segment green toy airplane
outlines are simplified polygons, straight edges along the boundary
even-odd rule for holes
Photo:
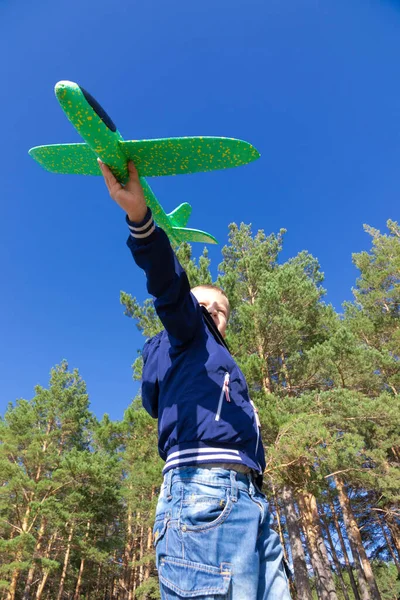
[[[128,180],[127,161],[132,160],[137,168],[144,191],[147,204],[151,209],[155,220],[174,243],[178,244],[184,241],[210,243],[217,243],[213,236],[205,232],[185,227],[191,212],[191,205],[185,202],[167,215],[162,208],[144,177],[184,174],[222,169],[238,166],[255,160],[260,156],[257,150],[247,142],[231,138],[215,137],[188,137],[125,141],[106,112],[90,94],[76,83],[61,80],[55,87],[55,93],[63,110],[86,143],[60,144],[33,147],[28,153],[47,170],[51,172],[70,174],[101,175],[97,157],[110,167],[116,178],[123,184]]]

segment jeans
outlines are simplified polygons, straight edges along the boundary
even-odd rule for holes
[[[253,484],[251,476],[219,468],[208,469],[193,467],[181,467],[169,471],[165,475],[157,506],[153,535],[162,600],[195,598],[203,600],[290,600],[289,588],[283,561],[283,552],[278,536],[269,526],[269,513],[265,497]]]

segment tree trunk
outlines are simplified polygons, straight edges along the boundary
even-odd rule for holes
[[[152,547],[152,527],[148,525],[147,530],[147,538],[145,547],[147,558],[148,556],[148,561],[145,565],[144,572],[144,581],[145,581],[150,578],[151,572],[151,558],[150,558]],[[153,498],[154,492],[154,488],[153,486],[152,491],[151,498]]]
[[[400,560],[400,528],[395,521],[394,517],[391,515],[386,515],[385,520],[390,531],[393,542],[394,545],[397,551]]]
[[[299,505],[302,513],[305,532],[308,539],[310,550],[310,556],[317,580],[319,595],[320,600],[338,600],[337,597],[333,578],[320,525],[315,496],[308,492],[305,492],[299,495]]]
[[[100,564],[98,568],[97,578],[96,579],[95,598],[99,598],[101,576],[102,572],[102,565]]]
[[[46,520],[43,518],[41,522],[40,528],[38,532],[38,537],[35,548],[33,559],[33,563],[29,570],[24,590],[23,595],[23,600],[29,600],[30,596],[30,591],[35,571],[36,567],[35,560],[38,556],[39,557],[43,540],[46,526]]]
[[[15,568],[12,574],[10,585],[8,590],[7,599],[8,600],[14,600],[15,598],[16,589],[19,576],[20,572],[20,568]],[[22,559],[22,551],[20,550],[19,549],[16,555],[16,562],[19,563]]]
[[[57,600],[61,600],[63,595],[64,588],[66,576],[69,560],[70,553],[72,540],[74,531],[74,526],[72,523],[70,526],[68,538],[67,542],[67,546],[65,554],[62,572],[58,591]]]
[[[262,341],[262,336],[260,333],[260,324],[256,318],[255,325],[255,335],[259,358],[261,359],[261,377],[262,385],[264,393],[268,394],[272,393],[271,379],[268,370],[268,356],[265,354]],[[254,305],[255,297],[250,285],[248,289],[249,296],[251,305]]]
[[[84,568],[85,560],[85,558],[82,558],[80,564],[77,581],[75,589],[74,598],[74,600],[79,600],[80,589],[82,582],[82,576]]]
[[[117,550],[114,550],[112,557],[112,564],[113,566],[110,571],[111,583],[111,589],[110,596],[111,600],[119,600],[123,597],[121,593],[120,582],[120,578],[116,575],[116,571],[114,565],[118,564],[119,558],[117,561]]]
[[[260,336],[258,333],[259,326],[256,322],[256,342],[258,349],[258,353],[261,360],[261,378],[263,390],[265,394],[269,394],[273,392],[272,391],[271,380],[268,367],[268,356],[265,355],[262,342],[261,341]]]
[[[141,564],[140,562],[139,573],[139,578],[140,584],[142,584],[144,580],[144,569],[142,561],[144,554],[144,527],[143,524],[140,528],[140,555],[139,553]]]
[[[284,376],[285,390],[287,390],[289,397],[292,393],[292,387],[288,369],[286,363],[285,357],[283,351],[281,354],[281,363],[282,369]]]
[[[289,486],[284,486],[282,492],[283,503],[286,520],[286,524],[288,531],[292,557],[295,582],[299,600],[312,600],[312,594],[308,576],[307,566],[298,523],[292,491]]]
[[[133,598],[136,598],[135,594],[136,590],[139,585],[138,576],[139,578],[139,567],[135,564],[137,560],[138,548],[138,537],[137,533],[139,529],[137,525],[134,528],[133,546],[132,553],[132,560],[133,564],[132,569],[132,579],[131,577],[132,584]]]
[[[36,592],[36,600],[41,600],[41,597],[49,575],[50,571],[48,568],[44,568],[42,578],[39,584],[38,588]],[[58,533],[56,529],[51,536],[47,546],[45,554],[45,558],[49,558],[50,553],[53,543],[55,540]]]
[[[135,592],[137,588],[138,582],[137,583],[138,572],[137,567],[134,566],[132,569],[132,580],[131,578],[132,584],[132,593],[134,599],[135,597]]]
[[[20,570],[17,566],[13,571],[9,588],[7,596],[7,600],[14,600],[15,596],[16,588],[20,572]],[[31,510],[31,506],[29,503],[26,508],[24,516],[21,523],[21,533],[28,533],[28,526]],[[15,562],[18,563],[22,560],[23,555],[22,550],[18,550],[15,558]]]
[[[43,572],[42,578],[37,589],[36,594],[36,600],[41,600],[41,599],[43,592],[45,586],[50,572],[49,569],[45,569]]]
[[[358,552],[357,547],[352,538],[348,536],[349,543],[353,559],[357,574],[360,591],[360,594],[363,600],[371,600],[372,598],[370,590],[362,565]]]
[[[380,514],[375,513],[375,517],[381,529],[387,545],[394,562],[399,573],[400,575],[400,563],[396,555],[395,551],[393,547],[390,539],[385,529],[384,523],[382,521],[379,515]]]
[[[77,581],[74,595],[73,600],[79,600],[80,589],[82,581],[82,576],[85,563],[85,557],[81,558],[80,566]],[[86,528],[85,538],[85,542],[86,544],[89,536],[90,529],[91,523],[91,522],[92,521],[88,520]]]
[[[381,600],[381,598],[372,570],[371,566],[363,545],[360,532],[351,507],[350,501],[344,488],[344,484],[340,477],[334,476],[335,482],[338,491],[338,495],[343,514],[344,520],[349,537],[356,548],[356,553],[358,552],[366,579],[367,579],[373,600]]]
[[[118,600],[118,581],[117,581],[115,576],[112,577],[111,592],[111,599],[114,600]]]
[[[13,600],[15,599],[15,595],[17,583],[20,571],[19,569],[15,569],[12,574],[10,585],[9,587],[7,596],[7,600]],[[16,560],[16,562],[20,562],[20,561],[22,557],[22,553],[17,553]]]
[[[123,566],[123,570],[121,574],[120,581],[120,588],[122,588],[123,592],[121,595],[121,600],[125,600],[126,597],[129,600],[133,599],[132,591],[131,578],[132,570],[129,566],[129,564],[132,560],[132,544],[133,546],[132,528],[133,518],[131,506],[129,504],[127,515],[127,524],[126,539],[124,551]]]
[[[150,553],[152,548],[152,527],[148,525],[147,532],[147,537],[146,552],[150,557]],[[151,562],[149,557],[148,563],[145,566],[144,576],[144,580],[146,580],[150,577],[151,571]],[[155,493],[155,486],[152,486],[151,491],[151,500],[153,500]],[[133,600],[130,596],[128,600]]]
[[[104,588],[103,600],[109,600],[108,591],[109,583],[107,578]]]
[[[274,484],[273,484],[271,480],[272,489],[273,493],[274,503],[277,520],[278,532],[281,544],[283,550],[283,554],[286,561],[288,561],[288,559],[285,542],[283,534],[282,526],[281,521],[280,510],[277,496]]]
[[[152,548],[152,527],[149,526],[147,529],[147,543],[146,547],[147,553],[149,556]],[[151,571],[151,562],[149,557],[149,562],[145,565],[144,580],[146,580],[150,577]]]
[[[351,585],[355,600],[361,600],[357,586],[354,576],[352,566],[351,566],[346,547],[343,537],[340,525],[337,517],[336,510],[332,502],[330,505],[332,516],[336,529],[340,543],[342,552],[344,558],[347,571],[348,572]]]
[[[343,578],[341,566],[337,556],[336,550],[332,539],[329,527],[329,523],[325,514],[321,509],[322,517],[325,526],[325,530],[331,551],[332,557],[334,563],[345,600],[350,600],[347,588],[345,582]]]

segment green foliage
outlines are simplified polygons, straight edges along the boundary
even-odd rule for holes
[[[353,255],[353,262],[360,271],[360,276],[357,282],[357,286],[354,290],[355,303],[345,303],[345,311],[346,323],[359,339],[363,346],[370,350],[374,359],[374,373],[378,375],[382,386],[397,395],[400,388],[400,370],[399,366],[400,348],[400,330],[399,326],[400,310],[400,229],[397,223],[389,220],[387,224],[390,234],[381,234],[378,230],[365,226],[365,230],[371,235],[373,245],[371,253],[363,252]]]
[[[154,577],[151,577],[148,579],[137,588],[136,592],[136,596],[138,599],[149,600],[159,600],[161,597],[160,593],[159,586],[158,578]]]
[[[383,600],[394,600],[400,597],[400,579],[394,563],[383,563],[375,562],[373,565],[374,574],[382,599]]]

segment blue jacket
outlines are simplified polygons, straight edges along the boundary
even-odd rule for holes
[[[131,233],[127,243],[138,266],[145,271],[148,292],[155,297],[155,309],[165,329],[160,333],[146,342],[143,351],[142,401],[145,409],[154,418],[158,418],[159,454],[166,462],[164,473],[170,469],[181,466],[193,466],[199,463],[236,463],[246,465],[261,475],[265,468],[265,460],[258,419],[255,408],[250,399],[245,378],[229,351],[208,312],[200,305],[191,293],[187,275],[179,263],[163,230],[155,226],[150,209],[142,223],[133,223],[127,220]]]

